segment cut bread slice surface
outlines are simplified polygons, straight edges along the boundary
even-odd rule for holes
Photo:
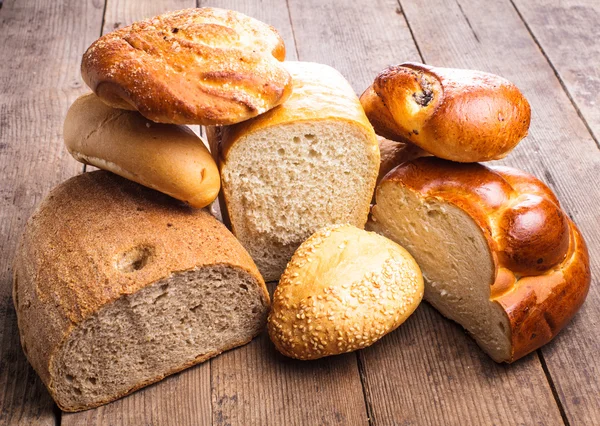
[[[165,195],[104,171],[97,171],[76,176],[55,188],[28,221],[15,258],[13,296],[23,349],[28,359],[61,409],[68,411],[76,411],[104,404],[183,369],[248,342],[264,328],[270,302],[264,282],[250,256],[230,232],[205,210],[194,209]]]
[[[147,384],[153,383],[168,375],[214,356],[226,350],[246,343],[261,331],[265,314],[260,292],[254,278],[245,271],[221,265],[216,265],[171,275],[133,294],[122,297],[79,325],[70,335],[55,358],[51,372],[57,400],[67,409],[92,406],[115,399]]]
[[[293,78],[294,90],[290,99],[282,105],[252,120],[209,133],[212,150],[218,149],[225,204],[233,232],[252,256],[266,281],[279,279],[292,255],[302,242],[320,228],[330,224],[348,223],[363,229],[365,225],[379,167],[379,151],[376,137],[352,88],[337,71],[325,65],[300,62],[285,62],[286,66]],[[217,133],[220,142],[215,143],[214,138]]]
[[[373,166],[365,160],[370,155],[368,146],[356,142],[364,137],[364,132],[351,124],[334,121],[325,121],[317,123],[308,122],[288,124],[261,130],[242,138],[229,152],[228,165],[222,169],[222,177],[233,190],[226,192],[228,208],[234,232],[255,260],[266,280],[277,280],[297,247],[316,230],[327,224],[350,223],[362,226],[365,221],[365,201],[373,186],[372,180],[363,178],[372,174]]]
[[[404,247],[415,259],[421,268],[425,283],[424,298],[446,317],[462,325],[473,337],[479,346],[497,362],[511,360],[511,327],[508,317],[499,303],[490,300],[491,286],[494,282],[496,273],[494,259],[481,228],[466,212],[450,203],[432,198],[425,198],[400,184],[384,181],[379,187],[377,193],[377,204],[373,207],[372,218],[367,227],[391,239]]]

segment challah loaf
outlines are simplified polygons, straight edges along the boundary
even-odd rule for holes
[[[506,167],[489,168],[479,164],[460,164],[429,157],[402,164],[386,175],[376,190],[376,201],[368,227],[399,243],[413,255],[423,272],[425,283],[425,299],[444,315],[462,325],[495,361],[512,362],[550,341],[572,317],[584,301],[590,282],[590,269],[586,245],[578,229],[561,208],[557,199],[548,187],[531,175]]]
[[[106,105],[94,94],[87,94],[77,99],[68,111],[64,126],[64,138],[67,149],[76,160],[107,170],[186,202],[194,207],[201,208],[210,204],[217,197],[220,187],[220,178],[218,169],[210,153],[198,136],[187,127],[178,125],[153,123],[136,112],[113,108]]]
[[[397,244],[379,235],[348,225],[331,225],[320,230],[303,243],[295,253],[282,276],[273,296],[273,305],[268,321],[269,336],[279,351],[287,356],[306,360],[353,351],[369,346],[402,324],[418,306],[423,296],[423,279],[418,266],[410,254]]]
[[[281,103],[290,95],[291,85],[290,75],[281,64],[285,57],[284,42],[276,31],[266,24],[237,12],[214,8],[196,8],[167,13],[106,34],[92,44],[84,54],[81,67],[83,80],[104,102],[113,107],[139,111],[142,115],[155,122],[182,124],[232,124],[248,119],[266,111]]]
[[[527,134],[530,121],[530,106],[520,91],[510,82],[498,76],[480,71],[440,68],[414,63],[406,63],[390,67],[379,74],[372,85],[361,95],[361,102],[370,121],[378,134],[392,140],[414,143],[426,151],[438,157],[459,162],[474,162],[498,159],[507,155]]]
[[[233,232],[249,252],[266,280],[277,280],[296,249],[305,239],[317,230],[329,224],[348,223],[363,228],[366,221],[379,167],[379,151],[376,137],[351,86],[336,70],[325,65],[301,62],[284,62],[293,78],[293,94],[287,102],[265,114],[237,125],[207,129],[212,152],[217,158],[221,173],[224,203],[221,210],[228,214]]]
[[[105,171],[96,171],[74,177],[53,190],[28,222],[15,258],[13,295],[23,350],[60,408],[66,411],[76,411],[104,404],[229,349],[247,343],[264,328],[269,307],[269,297],[262,279],[249,255],[225,227],[205,211],[192,209],[168,197]]]

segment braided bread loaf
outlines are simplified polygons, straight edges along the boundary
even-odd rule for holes
[[[231,124],[243,121],[262,113],[285,101],[291,93],[291,77],[281,63],[285,57],[285,49],[283,41],[275,29],[266,24],[237,12],[214,8],[197,8],[168,13],[140,22],[107,34],[95,41],[84,54],[81,68],[83,80],[108,106],[138,111],[147,118],[156,122],[180,124]]]
[[[402,164],[386,175],[376,190],[376,201],[368,227],[401,244],[413,255],[422,269],[426,285],[424,298],[445,316],[461,324],[475,339],[482,349],[498,362],[512,362],[550,341],[574,315],[586,297],[591,278],[586,245],[578,229],[561,208],[557,199],[548,187],[531,175],[508,167],[486,167],[480,164],[458,164],[432,157],[424,157]]]
[[[504,158],[527,134],[530,121],[530,107],[526,99],[514,84],[499,76],[479,71],[435,67],[413,63],[404,63],[390,67],[379,74],[372,85],[361,96],[361,103],[377,134],[391,140],[413,143],[437,157],[460,162],[476,162]]]

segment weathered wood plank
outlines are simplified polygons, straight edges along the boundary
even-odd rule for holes
[[[173,376],[122,399],[98,408],[79,413],[62,413],[62,425],[99,424],[97,425],[114,424],[132,425],[147,424],[206,425],[211,424],[210,384],[210,364],[206,362]],[[131,0],[108,0],[104,20],[103,33],[109,32],[138,20],[154,16],[169,11],[193,7],[195,6],[195,0],[167,0],[147,2],[139,2]]]
[[[598,144],[600,136],[600,4],[597,0],[512,0],[515,6],[542,50],[551,62],[556,73],[589,127]]]
[[[218,425],[274,425],[297,424],[367,424],[367,417],[359,374],[355,355],[351,354],[331,359],[305,363],[285,358],[278,354],[267,335],[263,334],[246,346],[226,353],[211,360],[212,382],[213,422]],[[231,0],[202,2],[212,6],[233,9],[273,25],[282,36],[286,44],[288,60],[296,60],[293,31],[291,26],[285,1],[271,0],[253,4]],[[272,291],[275,284],[270,284]]]
[[[550,424],[561,423],[561,418],[540,362],[535,354],[512,367],[498,366],[488,359],[457,326],[446,321],[428,306],[423,306],[409,322],[379,344],[359,354],[370,416],[374,424],[486,424],[496,422],[502,424],[533,423],[540,420]],[[387,65],[410,60],[420,61],[419,54],[397,2],[381,0],[367,8],[352,1],[338,2],[334,5],[314,1],[290,2],[292,21],[295,31],[300,59],[329,63],[346,75],[359,93],[371,83],[375,75]],[[440,43],[430,36],[424,44]],[[421,4],[419,8],[423,15],[423,9],[435,9]],[[455,19],[449,19],[447,26],[452,25]],[[540,411],[530,407],[544,407]]]
[[[597,325],[600,314],[600,291],[598,278],[600,274],[600,229],[598,225],[598,205],[600,201],[597,178],[600,174],[600,154],[597,146],[563,90],[550,65],[537,46],[509,0],[486,2],[485,9],[477,0],[460,0],[453,2],[439,0],[428,2],[426,9],[418,0],[403,0],[404,9],[418,44],[427,62],[435,65],[482,69],[502,75],[516,83],[524,92],[532,106],[532,123],[529,136],[503,162],[529,171],[543,179],[554,189],[563,205],[581,229],[589,246],[593,280],[588,298],[581,311],[559,336],[541,351],[567,417],[571,424],[600,424],[600,360],[597,355],[600,351],[600,330]],[[574,21],[570,27],[579,25]]]
[[[80,57],[86,47],[101,31],[103,1],[70,1],[52,2],[29,0],[7,0],[0,10],[0,26],[2,30],[0,78],[0,424],[55,424],[54,404],[36,374],[28,363],[20,347],[15,313],[12,302],[12,262],[16,246],[25,222],[43,196],[56,184],[77,173],[81,169],[62,146],[62,122],[68,106],[84,89],[79,74]]]

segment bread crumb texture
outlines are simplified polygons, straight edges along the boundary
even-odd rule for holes
[[[400,246],[384,237],[349,225],[331,225],[315,233],[298,248],[287,267],[274,294],[273,305],[268,322],[269,335],[279,351],[287,356],[305,360],[349,352],[369,346],[402,324],[417,307],[423,296],[423,280],[420,270],[412,256]]]

